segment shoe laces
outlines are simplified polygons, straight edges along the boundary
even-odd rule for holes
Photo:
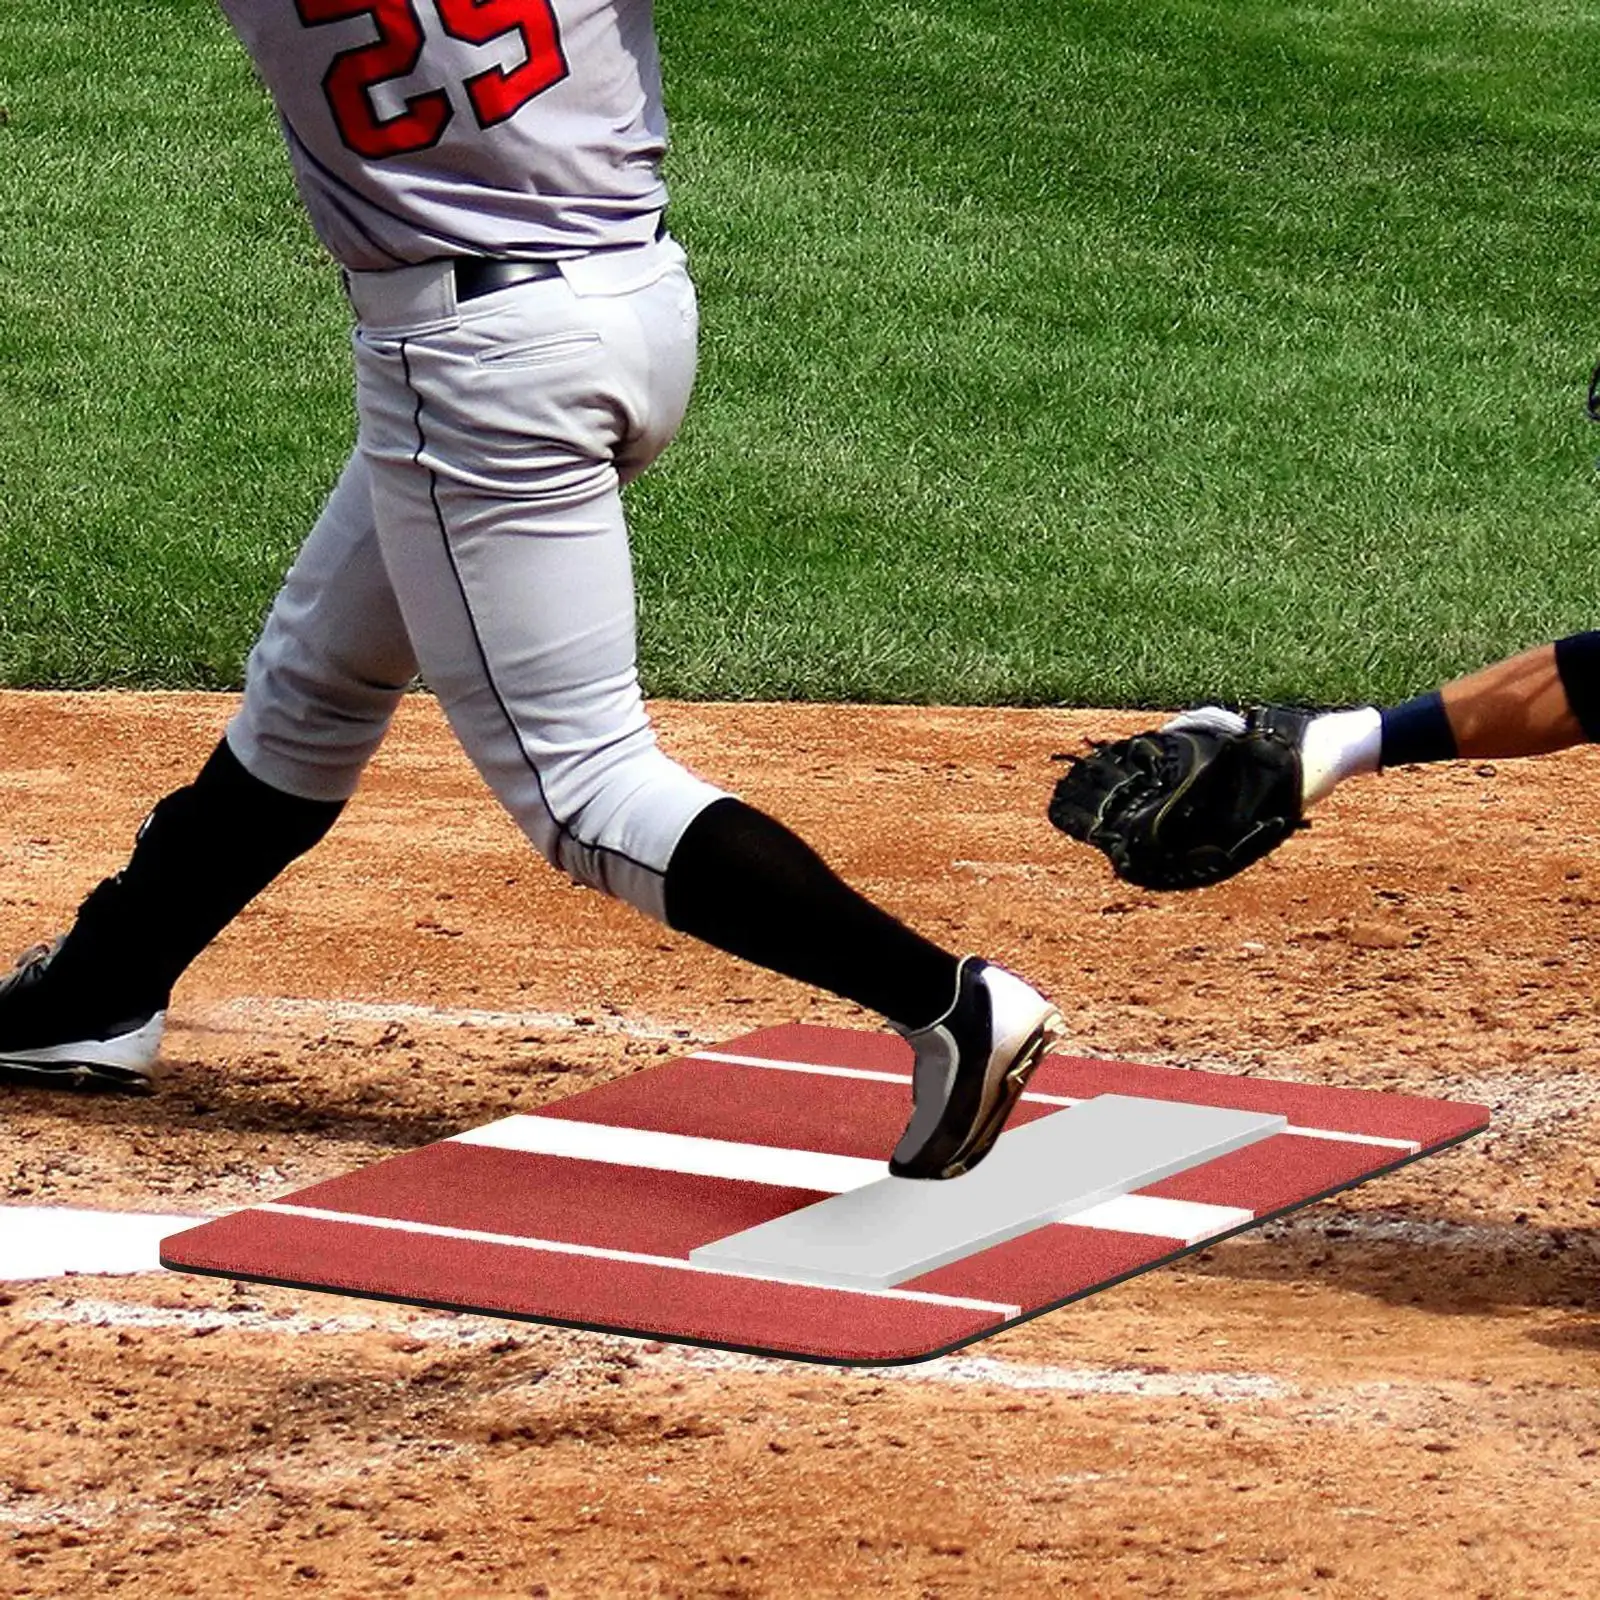
[[[59,939],[39,942],[30,947],[17,957],[14,966],[14,972],[23,972],[50,959],[63,941]]]

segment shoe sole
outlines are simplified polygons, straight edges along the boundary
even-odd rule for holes
[[[164,1013],[159,1013],[137,1029],[106,1040],[75,1041],[65,1044],[0,1053],[0,1073],[9,1079],[39,1085],[148,1091],[153,1088],[154,1065],[164,1026]]]
[[[1065,1025],[1059,1013],[1052,1011],[1045,1016],[1024,1042],[1002,1074],[998,1093],[993,1103],[964,1146],[960,1147],[938,1173],[939,1180],[957,1177],[971,1170],[987,1155],[997,1141],[1016,1103],[1038,1065],[1065,1033]]]
[[[20,1086],[80,1090],[115,1090],[123,1092],[150,1093],[155,1089],[150,1073],[98,1063],[80,1062],[34,1063],[0,1057],[0,1079]]]

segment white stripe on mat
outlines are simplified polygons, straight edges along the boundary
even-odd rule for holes
[[[686,1059],[826,1076],[909,1085],[912,1074],[832,1066],[787,1059],[769,1058],[703,1050],[690,1053]],[[1418,1153],[1422,1145],[1415,1141],[1322,1128],[1290,1125],[1282,1131],[1287,1135],[1397,1149],[1409,1153]],[[1027,1090],[1020,1097],[1026,1101],[1066,1107],[1080,1103],[1081,1097],[1068,1097]]]
[[[830,1194],[843,1193],[883,1179],[887,1171],[882,1161],[540,1116],[517,1115],[453,1137],[452,1142],[726,1180],[758,1182]],[[1066,1225],[1171,1238],[1189,1245],[1250,1222],[1255,1214],[1245,1209],[1140,1195],[1124,1195],[1062,1219]]]
[[[831,1194],[847,1192],[881,1180],[887,1175],[883,1161],[534,1115],[514,1115],[457,1135],[449,1141],[693,1176],[758,1182]]]
[[[724,1278],[736,1277],[682,1259],[531,1237],[497,1233],[273,1202],[252,1207],[253,1211],[461,1241],[519,1248],[536,1252],[569,1255],[697,1273],[706,1276]],[[844,1293],[994,1313],[1007,1319],[1021,1315],[1021,1307],[964,1297],[901,1289],[829,1288],[827,1293]],[[748,1277],[738,1277],[740,1283],[756,1281]],[[760,1281],[789,1282],[775,1277]],[[814,1283],[794,1286],[816,1289]]]

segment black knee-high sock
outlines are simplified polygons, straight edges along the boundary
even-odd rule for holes
[[[116,1016],[163,1008],[176,979],[223,928],[293,860],[319,842],[339,815],[344,803],[309,800],[283,792],[251,776],[223,740],[192,784],[162,799],[140,828],[129,864],[91,891],[52,964],[51,979],[80,984]]]
[[[938,1019],[952,1004],[959,960],[909,929],[840,880],[807,844],[778,822],[735,798],[715,800],[693,820],[674,851],[664,880],[667,925],[749,961],[853,1000],[908,1028],[920,1028]]]

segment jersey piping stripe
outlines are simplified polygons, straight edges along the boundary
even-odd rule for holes
[[[329,205],[337,210],[342,219],[376,251],[402,266],[409,264],[406,258],[382,242],[360,219],[351,208],[341,201],[331,189],[326,197]],[[354,193],[337,175],[319,161],[285,117],[280,114],[280,121],[286,140],[295,152],[327,179],[329,183],[346,193]],[[390,212],[383,212],[399,223],[404,220]]]
[[[511,733],[518,752],[534,780],[541,805],[559,833],[581,851],[616,858],[658,878],[665,876],[664,869],[654,867],[610,846],[583,841],[549,803],[538,766],[526,748],[519,728],[496,683],[481,637],[466,586],[460,572],[438,496],[438,475],[429,466],[428,471],[430,500],[445,553],[466,613],[474,645],[487,685]],[[426,443],[422,421],[423,395],[412,380],[406,339],[401,339],[399,348],[406,385],[415,398],[414,424],[418,437],[418,444],[412,458],[414,464],[421,466]]]
[[[414,218],[408,218],[355,189],[319,159],[296,134],[294,145],[304,156],[308,163],[332,185],[353,196],[367,206],[405,228],[422,233]],[[426,230],[427,236],[435,238],[447,246],[454,247],[467,254],[480,253],[480,248],[459,237],[430,227]],[[351,218],[352,223],[375,247],[401,264],[416,264],[385,246],[355,219]]]
[[[385,245],[352,213],[341,205],[340,212],[353,228],[376,249],[400,265],[413,265],[442,253],[476,256],[486,253],[484,245],[430,224],[424,227],[413,217],[407,217],[354,188],[318,158],[287,121],[279,116],[286,137],[293,147],[329,184],[422,238],[437,242],[442,248],[431,256],[413,259],[402,255]],[[552,247],[548,241],[520,240],[495,245],[494,256],[518,259],[553,259]],[[652,207],[649,214],[660,215],[660,207]],[[570,247],[555,254],[573,254]]]

